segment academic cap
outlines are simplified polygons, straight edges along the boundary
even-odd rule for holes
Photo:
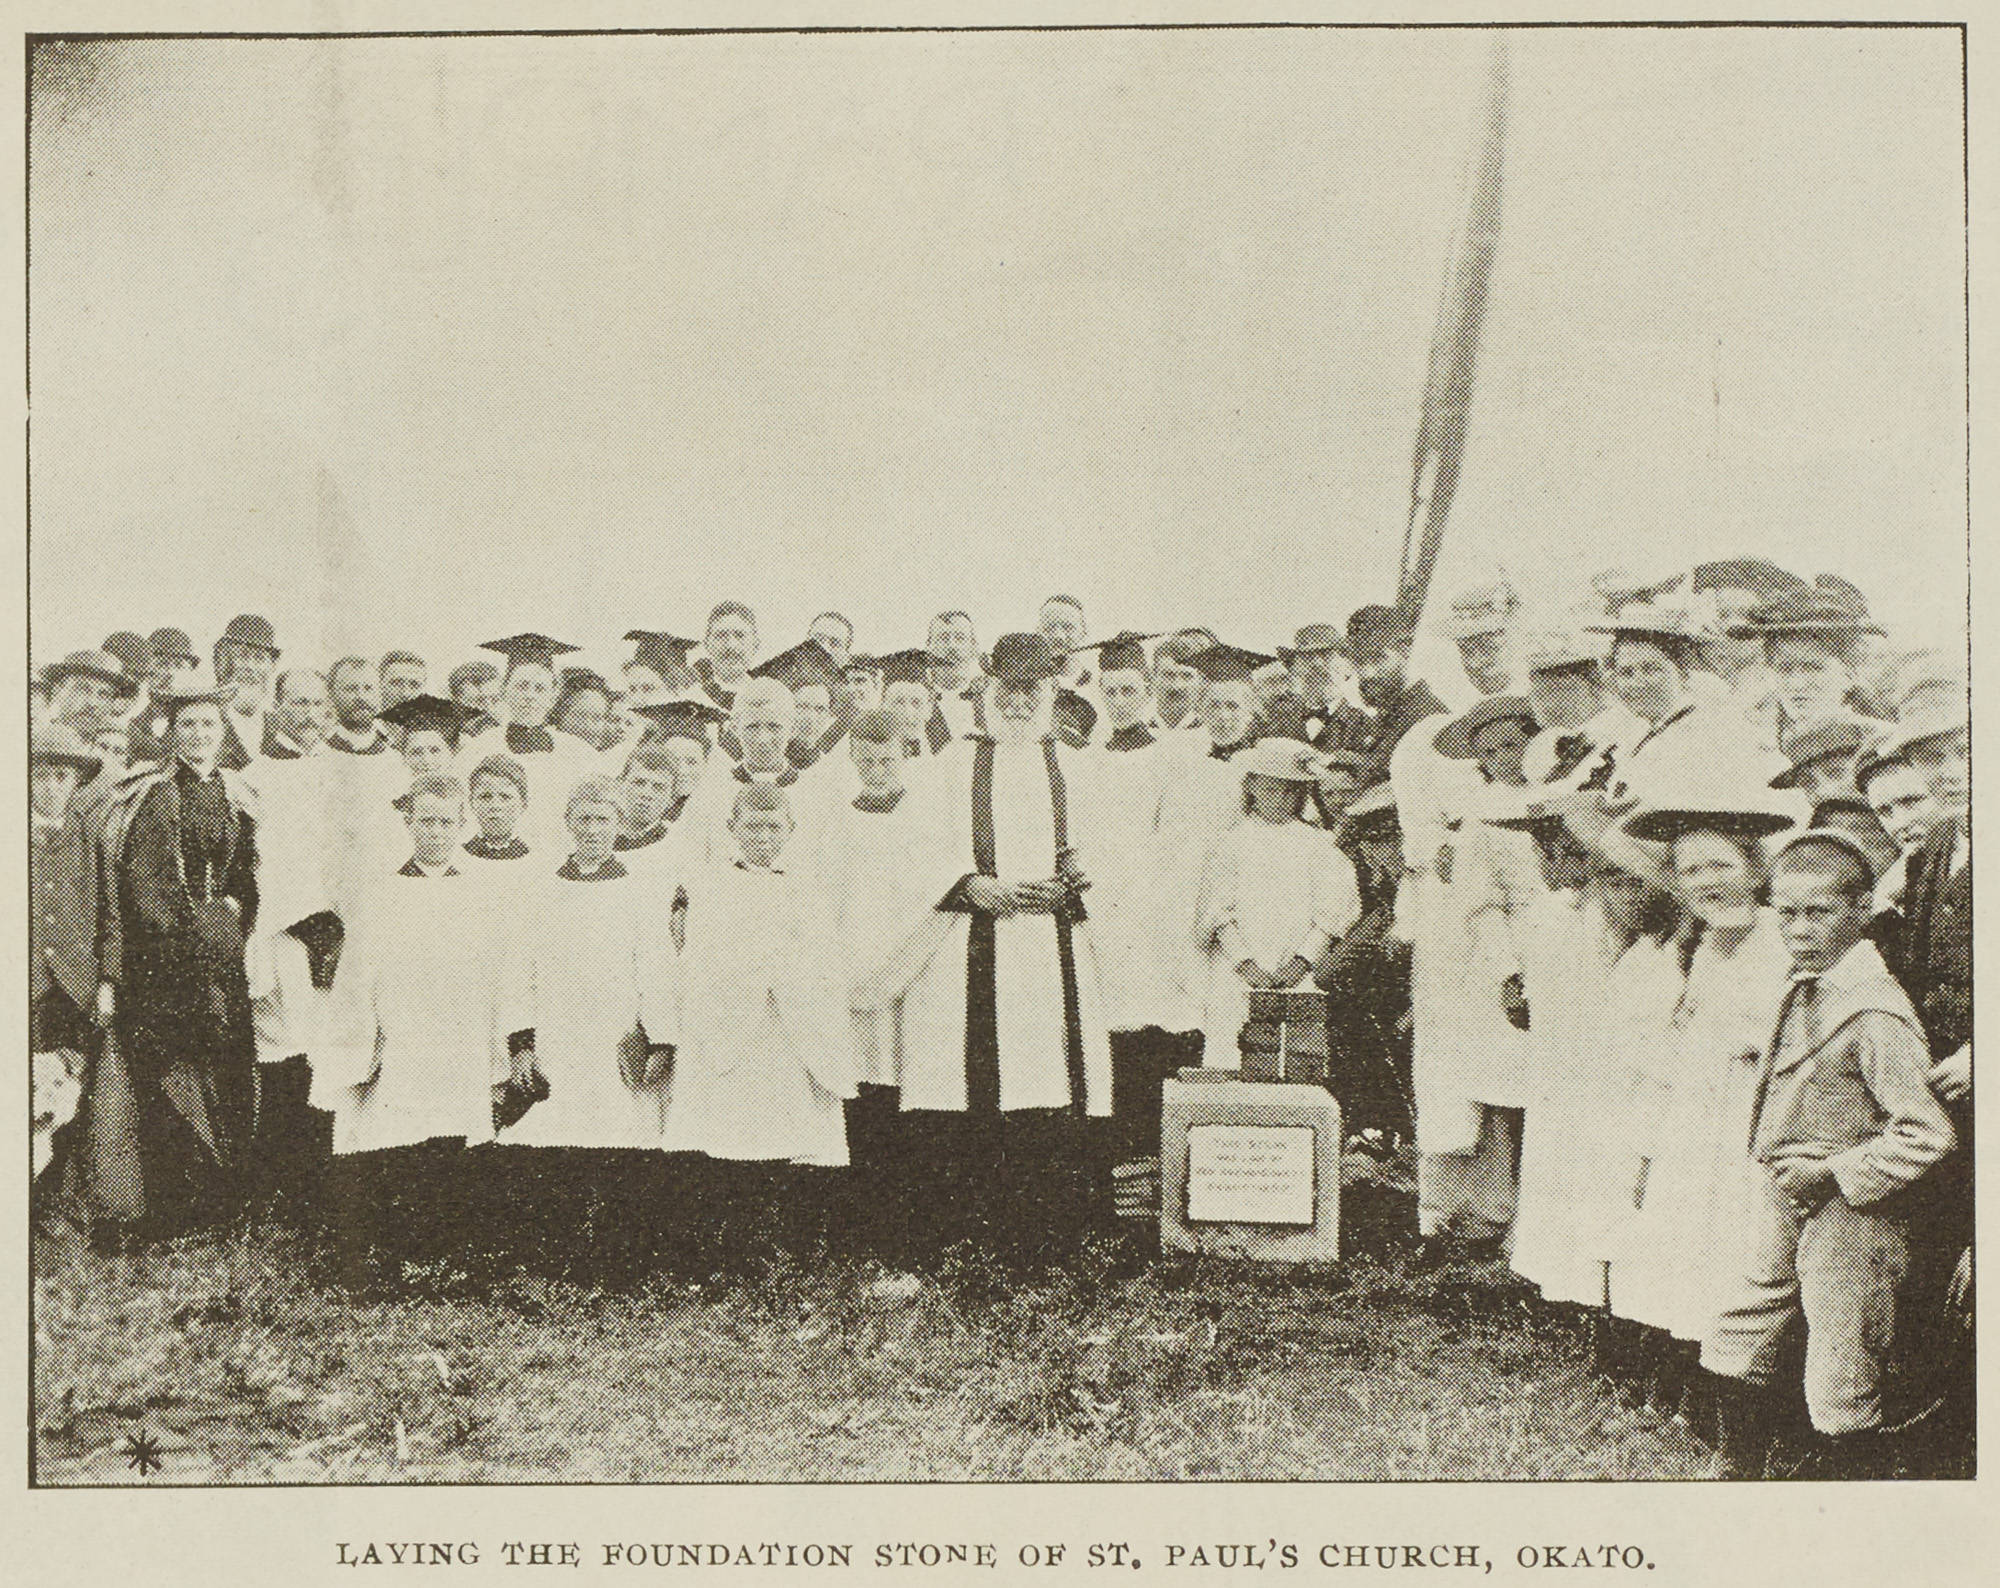
[[[420,693],[380,712],[377,719],[403,731],[433,730],[441,733],[449,744],[455,747],[467,723],[478,714],[477,710],[436,695]]]
[[[840,669],[834,656],[815,639],[809,638],[769,658],[749,670],[750,676],[775,678],[793,692],[808,684],[820,684],[831,690],[837,681]]]
[[[888,654],[877,659],[877,665],[885,685],[897,683],[918,683],[928,685],[929,671],[935,660],[926,648],[912,648]]]
[[[1122,631],[1110,638],[1074,647],[1077,652],[1098,651],[1099,672],[1118,670],[1144,670],[1146,666],[1145,643],[1160,637],[1156,634],[1142,634],[1131,631]]]
[[[632,661],[650,668],[664,677],[688,670],[690,653],[701,641],[664,632],[636,630],[627,631],[623,638],[636,643]]]
[[[1189,658],[1186,663],[1210,682],[1247,682],[1257,670],[1277,660],[1275,656],[1247,650],[1221,641]]]
[[[538,633],[531,632],[480,643],[480,648],[497,652],[506,658],[509,668],[530,662],[551,668],[557,656],[576,652],[580,648]]]
[[[710,726],[727,721],[727,714],[705,701],[678,700],[667,702],[645,704],[632,708],[635,713],[646,718],[654,727],[648,736],[660,741],[676,737],[686,737],[707,746],[710,742]]]

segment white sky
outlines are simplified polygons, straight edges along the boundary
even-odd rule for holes
[[[986,636],[1026,624],[1051,590],[1082,596],[1098,633],[1200,621],[1261,647],[1393,591],[1429,337],[1489,42],[1476,32],[1259,32],[142,43],[118,46],[89,92],[39,102],[33,142],[33,603],[39,659],[125,627],[186,626],[203,646],[236,610],[267,611],[294,654],[416,643],[442,670],[487,635],[539,627],[615,661],[624,628],[698,628],[716,598],[750,599],[775,650],[829,604],[852,613],[870,650],[919,643],[931,611],[967,606]],[[1615,563],[1649,567],[1750,550],[1856,579],[1900,634],[1924,643],[1963,628],[1965,502],[1960,64],[1953,31],[1532,32],[1516,36],[1505,213],[1463,484],[1439,576],[1444,587],[1498,564],[1541,594]]]

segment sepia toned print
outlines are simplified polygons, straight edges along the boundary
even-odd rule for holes
[[[1973,1477],[1971,828],[1962,30],[1288,28],[34,38],[29,53],[31,1474],[35,1486],[1821,1479]]]

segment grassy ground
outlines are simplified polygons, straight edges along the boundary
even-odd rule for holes
[[[1496,1262],[1425,1265],[1399,1231],[1401,1199],[1360,1185],[1348,1197],[1353,1257],[1331,1274],[1248,1273],[1221,1265],[1168,1265],[1130,1247],[1095,1250],[1063,1274],[1022,1283],[967,1259],[920,1279],[853,1262],[775,1263],[749,1275],[605,1291],[522,1270],[409,1269],[387,1291],[353,1296],[329,1282],[317,1247],[267,1225],[109,1258],[79,1256],[55,1264],[37,1281],[37,1481],[58,1484],[133,1482],[126,1442],[141,1427],[161,1446],[158,1482],[387,1482],[442,1481],[1697,1477],[1711,1472],[1711,1454],[1677,1422],[1639,1407],[1594,1372],[1584,1324],[1543,1307]]]

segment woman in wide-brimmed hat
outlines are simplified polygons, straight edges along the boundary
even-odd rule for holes
[[[1273,736],[1236,752],[1229,765],[1242,777],[1244,817],[1224,835],[1207,861],[1197,922],[1197,944],[1204,956],[1204,1066],[1226,1068],[1240,1066],[1238,1039],[1247,1015],[1250,989],[1304,986],[1317,959],[1361,914],[1353,864],[1326,831],[1302,820],[1307,798],[1326,768],[1321,754],[1303,741]]]
[[[1748,1135],[1762,1045],[1789,978],[1791,961],[1762,897],[1767,878],[1762,841],[1795,823],[1766,798],[1744,798],[1726,790],[1676,794],[1626,819],[1623,830],[1634,839],[1666,843],[1676,890],[1691,925],[1680,946],[1681,981],[1663,1021],[1643,1008],[1617,1018],[1636,1092],[1634,1137],[1627,1161],[1635,1209],[1613,1262],[1610,1302],[1614,1313],[1694,1342],[1703,1337],[1715,1309],[1719,1276],[1730,1262],[1745,1219]]]

